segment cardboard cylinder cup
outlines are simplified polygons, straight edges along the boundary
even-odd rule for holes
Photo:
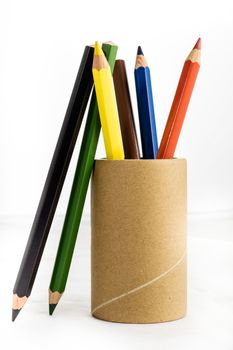
[[[92,180],[91,199],[91,313],[97,318],[109,321],[132,323],[154,323],[175,320],[183,317],[186,312],[186,291],[187,287],[186,268],[186,232],[187,210],[186,159],[156,160],[108,160],[104,159],[95,161]]]

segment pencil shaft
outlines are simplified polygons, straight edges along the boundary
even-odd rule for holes
[[[96,43],[95,48],[93,64],[93,72],[94,82],[100,118],[103,134],[104,141],[107,157],[109,159],[113,159],[117,160],[124,159],[124,152],[121,133],[115,93],[112,75],[107,61],[98,43]]]
[[[126,159],[136,159],[140,158],[138,143],[132,107],[128,82],[125,64],[124,60],[116,60],[113,76],[116,96],[119,116],[120,123],[123,143],[125,156]]]
[[[150,72],[148,67],[140,67],[135,70],[135,79],[137,98],[138,109],[140,129],[143,155],[143,158],[150,159],[155,159],[158,149],[157,133],[156,129],[154,108],[152,90]]]
[[[74,178],[63,228],[50,284],[50,291],[55,292],[63,293],[67,280],[78,231],[80,223],[88,186],[94,162],[94,159],[100,132],[100,121],[95,91],[94,89],[92,96],[86,124]],[[117,47],[114,45],[108,45],[104,44],[103,47],[106,53],[111,69],[113,69],[114,64],[117,51]]]
[[[181,130],[188,107],[200,66],[200,49],[193,49],[190,54],[191,59],[188,58],[185,62],[182,71],[178,84],[174,98],[169,115],[162,138],[157,155],[157,159],[169,159],[173,158],[174,154],[178,141]]]
[[[21,297],[30,295],[43,252],[53,218],[72,154],[85,110],[93,83],[92,72],[92,65],[94,48],[90,47],[86,47],[83,56],[66,113],[53,156],[46,180],[39,203],[20,267],[15,284],[13,292]]]

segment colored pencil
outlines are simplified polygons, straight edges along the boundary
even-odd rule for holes
[[[92,69],[93,56],[94,48],[87,46],[84,51],[80,66],[70,99],[54,153],[39,203],[29,237],[22,260],[13,291],[13,301],[12,320],[14,321],[30,295],[46,242],[59,198],[73,151],[85,110],[93,84]]]
[[[166,125],[161,142],[157,155],[157,159],[169,159],[173,158],[183,123],[189,103],[195,83],[198,73],[200,66],[201,44],[201,39],[199,38],[197,42],[185,61],[181,75],[177,88]]]
[[[93,68],[93,72],[94,82],[98,106],[103,135],[107,158],[117,160],[124,159],[124,152],[121,133],[116,99],[114,88],[113,80],[110,68],[108,63],[101,48],[96,41],[94,53]]]
[[[158,146],[156,126],[154,108],[152,89],[150,73],[150,70],[147,63],[141,48],[139,45],[137,53],[136,62],[134,73],[136,89],[137,100],[139,119],[142,147],[143,159],[154,159],[156,156],[158,150]]]
[[[132,107],[128,82],[125,64],[124,60],[116,60],[113,76],[116,96],[121,129],[123,143],[125,156],[126,159],[136,159],[140,158],[138,143]]]
[[[74,178],[65,219],[60,241],[56,258],[49,289],[49,313],[52,314],[58,303],[65,289],[73,254],[79,228],[89,182],[94,162],[94,159],[100,132],[100,124],[98,108],[96,98],[95,90],[94,89],[92,96],[81,146],[77,165]],[[110,44],[103,44],[103,49],[109,62],[112,71],[113,69],[117,50],[117,46],[112,43]]]

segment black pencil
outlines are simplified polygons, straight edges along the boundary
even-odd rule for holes
[[[31,292],[36,275],[47,239],[58,201],[63,185],[67,171],[81,124],[90,93],[93,85],[92,68],[94,48],[86,45],[84,52],[65,116],[63,123],[54,153],[39,203],[29,237],[22,260],[13,291],[13,300],[12,321],[14,321],[25,303]]]

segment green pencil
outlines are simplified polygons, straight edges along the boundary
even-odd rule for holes
[[[56,258],[51,280],[49,290],[49,313],[52,314],[60,299],[65,289],[74,249],[80,223],[85,200],[89,182],[94,162],[94,159],[101,128],[95,90],[93,90],[91,101],[86,123],[82,142],[77,165],[73,182],[70,196],[65,218]],[[112,71],[113,71],[117,50],[117,46],[109,42],[102,45],[102,47]]]

